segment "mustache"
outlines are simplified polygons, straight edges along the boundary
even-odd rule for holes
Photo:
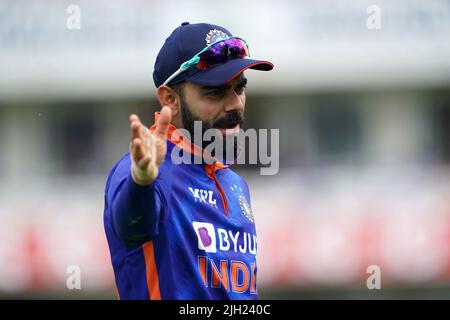
[[[244,115],[242,111],[234,111],[225,115],[224,117],[220,118],[213,123],[213,128],[225,128],[230,127],[230,128],[238,124],[242,126],[242,125],[244,121]]]

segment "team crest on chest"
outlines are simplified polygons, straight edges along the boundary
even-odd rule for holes
[[[252,210],[246,198],[242,195],[241,194],[238,198],[239,204],[242,212],[247,219],[253,223],[254,223],[254,219],[253,215]]]

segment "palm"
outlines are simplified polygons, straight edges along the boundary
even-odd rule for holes
[[[132,135],[130,147],[130,152],[132,163],[132,176],[135,182],[142,185],[146,185],[155,180],[158,174],[158,168],[164,158],[167,151],[167,146],[166,144],[168,127],[171,120],[171,111],[169,107],[163,107],[157,122],[157,126],[153,133],[148,130],[141,122],[138,117],[134,114],[130,116],[130,125]]]

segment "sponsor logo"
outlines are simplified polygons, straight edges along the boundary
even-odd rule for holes
[[[207,204],[216,208],[217,208],[217,202],[216,200],[213,196],[213,191],[209,190],[200,189],[196,188],[188,187],[189,191],[190,191],[194,198],[195,202],[199,202]]]
[[[193,221],[192,224],[198,240],[198,249],[203,250],[206,252],[216,253],[218,250],[223,252],[234,251],[232,252],[248,253],[256,255],[257,251],[257,242],[256,235],[246,232],[227,230],[220,228],[216,228],[210,223]]]
[[[216,243],[216,237],[215,230],[213,225],[209,223],[197,222],[194,221],[192,224],[198,239],[198,249],[206,251],[204,252],[209,252],[213,253],[217,252]]]

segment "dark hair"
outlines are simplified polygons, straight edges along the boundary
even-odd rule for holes
[[[170,85],[168,86],[179,95],[182,100],[184,96],[184,86],[185,82],[184,81],[182,82]]]

